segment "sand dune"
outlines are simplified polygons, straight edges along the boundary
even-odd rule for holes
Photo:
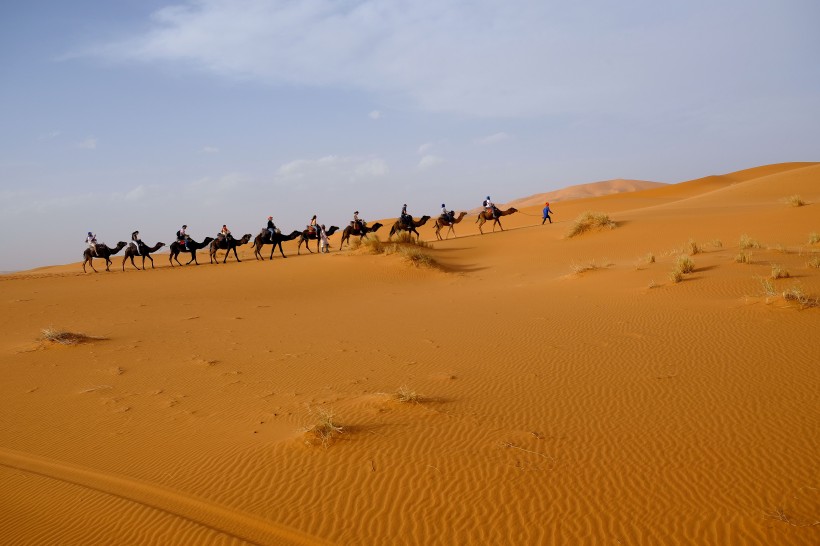
[[[286,258],[257,261],[247,245],[238,252],[242,262],[211,265],[171,267],[165,254],[155,256],[156,270],[136,271],[116,256],[111,272],[83,274],[79,263],[0,276],[3,336],[0,340],[0,543],[7,544],[761,544],[817,544],[820,531],[820,485],[817,470],[820,297],[820,164],[791,162],[638,191],[562,200],[552,224],[540,226],[540,200],[501,220],[505,231],[479,235],[472,213],[454,228],[458,236],[436,243],[431,224],[419,229],[433,267],[415,267],[398,252],[372,255],[365,247],[338,252],[339,234],[331,237],[332,254],[297,256],[295,242],[285,243]],[[570,224],[584,211],[607,213],[617,226],[567,239]],[[90,336],[73,346],[39,339],[47,327]],[[342,431],[323,442],[313,431],[328,411]],[[695,263],[678,283],[669,278],[682,254]],[[792,206],[785,199],[799,194],[806,206]],[[790,275],[771,278],[776,268]]]
[[[630,192],[641,191],[667,185],[662,183],[638,180],[620,179],[615,179],[604,181],[576,185],[553,191],[541,193],[511,201],[506,205],[518,208],[532,206],[543,206],[543,202],[555,202],[587,198]]]

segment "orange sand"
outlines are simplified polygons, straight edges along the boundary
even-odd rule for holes
[[[287,259],[256,261],[244,246],[241,263],[212,266],[203,250],[199,267],[169,267],[167,254],[156,254],[156,270],[121,272],[121,254],[110,272],[83,274],[79,263],[0,277],[3,335],[0,346],[0,543],[5,544],[637,544],[820,544],[820,477],[818,473],[820,308],[802,308],[778,295],[797,284],[808,297],[820,297],[820,270],[807,264],[820,256],[820,243],[808,243],[810,233],[820,232],[820,164],[794,162],[634,192],[553,202],[555,224],[542,226],[538,204],[502,220],[506,231],[479,236],[472,214],[456,227],[457,236],[427,249],[439,268],[414,267],[398,256],[338,250],[339,234],[332,236],[333,253],[296,257],[294,243],[286,244]],[[607,212],[618,228],[565,239],[572,220],[585,211]],[[331,411],[344,432],[323,445],[306,431],[321,410]],[[38,340],[41,329],[51,327],[103,338],[67,347]],[[693,272],[674,284],[668,275],[690,238],[700,245]],[[744,233],[760,242],[748,264],[735,262]],[[784,266],[791,278],[770,280],[775,296],[765,296],[762,280],[771,275],[773,263]],[[417,402],[400,403],[394,396],[403,385],[418,394]],[[809,205],[795,208],[782,200],[798,193]],[[430,225],[420,228],[423,240],[434,240]]]

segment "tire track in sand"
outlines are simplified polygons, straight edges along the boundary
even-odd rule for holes
[[[312,545],[331,544],[326,541],[303,533],[297,530],[188,494],[159,485],[124,476],[101,472],[75,465],[0,447],[0,465],[70,483],[105,493],[163,511],[248,542],[261,545],[289,544]]]

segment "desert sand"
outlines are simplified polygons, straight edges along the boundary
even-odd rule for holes
[[[284,244],[287,259],[255,260],[248,245],[224,264],[210,265],[204,251],[199,266],[169,267],[168,254],[156,254],[156,269],[121,271],[122,252],[109,272],[84,274],[79,263],[0,276],[3,334],[0,346],[0,544],[641,544],[819,544],[820,538],[819,408],[820,365],[820,241],[820,163],[789,163],[626,192],[553,200],[554,224],[541,225],[540,202],[502,219],[503,229],[480,236],[472,213],[454,228],[458,236],[436,243],[430,223],[419,229],[432,264],[416,266],[397,253],[371,254],[366,246],[339,252],[339,233],[331,237],[332,253],[297,256],[294,242]],[[607,214],[616,226],[567,237],[574,220],[585,211]],[[66,345],[40,338],[47,328],[88,337]],[[695,268],[675,282],[670,275],[683,255]],[[323,418],[341,429],[324,438],[317,434]],[[803,207],[787,202],[799,194]]]

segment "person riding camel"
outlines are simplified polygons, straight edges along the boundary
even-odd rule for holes
[[[271,240],[273,240],[277,229],[273,221],[272,220],[272,216],[267,217],[267,226],[266,228],[270,235]]]
[[[141,240],[139,236],[139,230],[132,232],[131,239],[132,242],[136,245],[137,251],[140,255],[141,253],[141,245],[144,246],[144,244]]]
[[[363,229],[366,224],[364,221],[359,218],[359,211],[355,211],[353,215],[353,219],[351,222],[351,226],[354,232],[358,233],[362,229]]]
[[[317,215],[314,214],[311,219],[309,225],[308,223],[307,228],[309,235],[313,235],[313,234],[317,233],[318,226]]]
[[[442,204],[441,207],[442,207],[441,218],[446,221],[449,222],[453,222],[454,218],[454,211],[450,210],[451,211],[448,211],[445,204]]]
[[[183,224],[181,229],[177,231],[176,235],[176,239],[178,243],[182,245],[185,250],[188,250],[188,242],[190,239],[186,231],[188,226]]]
[[[403,205],[400,217],[400,223],[408,227],[412,226],[413,219],[411,215],[407,214],[407,204],[403,204]]]
[[[490,214],[491,214],[494,219],[498,219],[498,213],[497,215],[498,210],[494,204],[491,200],[489,194],[486,199],[483,203],[485,210]]]
[[[233,238],[230,231],[224,223],[218,235],[218,238],[223,238],[226,242],[230,242]]]
[[[97,256],[96,248],[97,242],[96,235],[89,231],[87,237],[85,241],[90,251],[92,256]]]

